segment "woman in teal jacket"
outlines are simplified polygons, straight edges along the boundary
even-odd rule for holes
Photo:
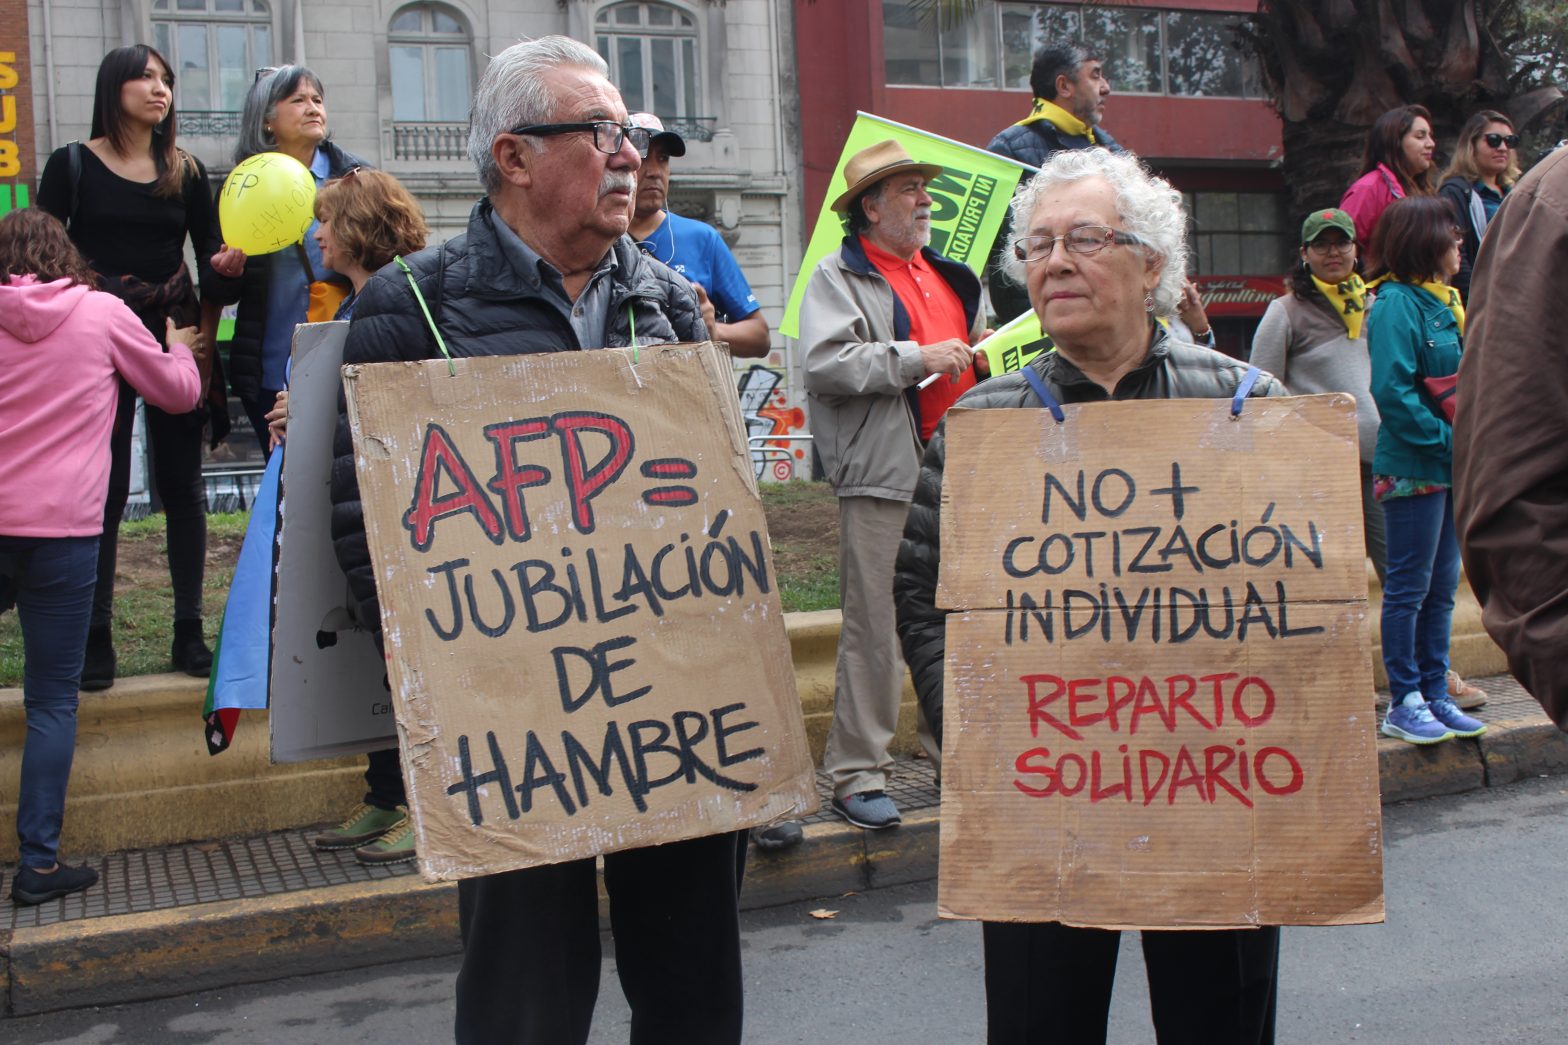
[[[1378,222],[1373,241],[1385,277],[1368,318],[1371,384],[1381,420],[1373,463],[1374,491],[1385,512],[1387,568],[1382,607],[1382,647],[1392,698],[1382,733],[1419,745],[1481,735],[1486,725],[1460,711],[1449,694],[1446,680],[1451,619],[1460,568],[1451,494],[1451,425],[1422,380],[1455,374],[1461,354],[1464,314],[1461,295],[1446,283],[1459,270],[1459,232],[1447,204],[1437,197],[1412,197],[1392,203]]]

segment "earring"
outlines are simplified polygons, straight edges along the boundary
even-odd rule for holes
[[[1143,304],[1145,311],[1152,313],[1155,307],[1155,303],[1151,292],[1145,296]]]

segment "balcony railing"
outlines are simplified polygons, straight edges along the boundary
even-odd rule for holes
[[[393,156],[399,160],[431,161],[458,160],[465,158],[470,125],[466,122],[398,122],[393,125]]]
[[[241,112],[228,111],[181,110],[177,112],[177,135],[184,136],[232,137],[239,135]]]
[[[684,139],[706,142],[713,140],[717,117],[705,116],[674,117],[660,115],[660,119],[666,128],[680,135]]]

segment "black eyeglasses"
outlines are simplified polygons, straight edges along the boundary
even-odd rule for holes
[[[1062,242],[1067,251],[1081,255],[1094,255],[1112,243],[1127,245],[1143,245],[1144,241],[1136,235],[1109,227],[1089,225],[1073,229],[1059,236],[1031,236],[1018,238],[1013,247],[1013,253],[1020,262],[1035,263],[1044,261],[1051,255],[1057,242]]]
[[[620,151],[625,141],[629,139],[640,156],[645,156],[653,133],[646,128],[620,124],[609,120],[587,122],[527,125],[514,128],[507,132],[516,135],[549,136],[580,132],[592,132],[595,148],[604,153],[614,155]]]
[[[1487,133],[1481,136],[1488,146],[1494,149],[1504,145],[1511,149],[1517,148],[1520,140],[1517,134]]]

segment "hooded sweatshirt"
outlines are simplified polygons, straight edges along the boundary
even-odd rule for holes
[[[44,284],[27,274],[0,285],[0,536],[76,537],[100,535],[110,469],[110,436],[116,412],[120,376],[154,405],[175,414],[195,408],[200,394],[198,370],[189,349],[176,343],[166,352],[125,304],[113,296],[64,279]]]

